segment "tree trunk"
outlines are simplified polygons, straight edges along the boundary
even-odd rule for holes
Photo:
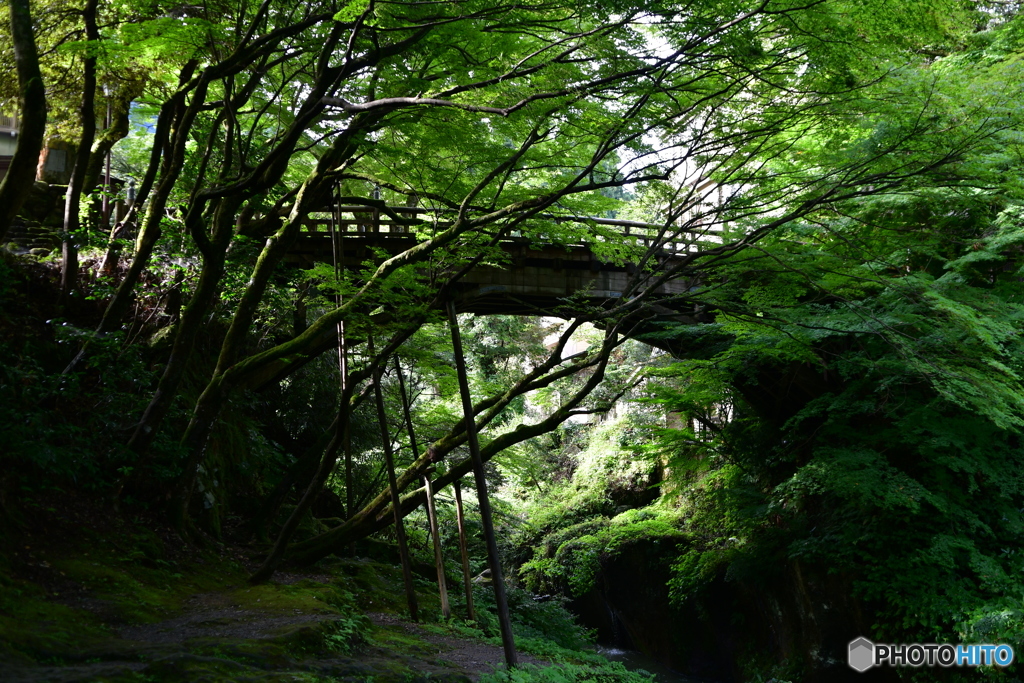
[[[221,201],[214,215],[213,238],[204,254],[202,270],[197,288],[185,309],[178,324],[174,344],[157,389],[129,443],[129,448],[137,453],[145,455],[169,410],[189,363],[204,320],[219,296],[220,284],[225,268],[226,254],[233,230],[235,212],[241,203],[239,198],[229,198]],[[171,496],[171,520],[179,530],[185,527],[188,505],[200,462],[195,450],[190,452],[190,456]],[[196,449],[201,456],[202,446]]]
[[[260,542],[267,542],[269,538],[269,528],[290,491],[304,482],[314,481],[323,455],[330,444],[332,437],[338,430],[338,422],[341,410],[332,423],[311,448],[306,451],[288,470],[283,478],[266,497],[260,510],[247,524],[248,532],[255,536]]]
[[[6,175],[0,183],[0,245],[6,244],[6,235],[12,221],[23,205],[35,180],[37,163],[43,143],[47,118],[45,88],[40,71],[28,0],[10,0],[11,34],[15,56],[21,103],[17,144]]]
[[[99,334],[109,333],[119,328],[131,302],[134,290],[162,234],[161,224],[164,219],[168,201],[184,166],[188,131],[205,99],[208,85],[205,79],[201,79],[194,90],[191,103],[186,105],[187,92],[182,86],[192,78],[198,65],[196,61],[189,61],[179,75],[179,91],[162,106],[157,122],[154,144],[146,174],[134,202],[122,224],[131,222],[147,198],[151,187],[156,183],[153,199],[146,204],[146,214],[135,245],[135,253],[129,267],[104,313],[97,330]],[[158,171],[160,176],[157,184]]]
[[[504,395],[483,400],[474,407],[475,414],[483,416],[479,425],[485,425],[493,419],[515,398],[527,392],[548,386],[555,380],[577,373],[585,367],[593,367],[594,371],[586,383],[549,416],[537,423],[521,425],[512,431],[503,433],[490,440],[480,451],[484,462],[503,450],[528,439],[548,433],[571,416],[575,408],[600,384],[611,352],[617,345],[614,329],[606,333],[605,342],[597,354],[576,364],[549,372],[561,356],[565,342],[577,327],[574,323],[551,352],[549,359]],[[389,496],[384,490],[343,524],[316,537],[296,544],[288,549],[288,557],[297,565],[307,565],[338,551],[344,546],[386,527],[389,523],[386,518]],[[431,455],[423,454],[398,478],[400,491],[417,481],[431,465],[467,442],[464,417],[449,432],[430,446]],[[452,466],[434,481],[439,489],[453,483],[472,471],[472,460],[468,459]],[[402,499],[403,514],[407,514],[426,501],[421,489]]]
[[[387,419],[381,386],[382,370],[382,362],[378,364],[374,377],[374,390],[383,449],[386,463],[390,496],[392,503],[395,528],[408,607],[412,621],[418,621],[418,603],[413,580],[408,546],[402,519],[403,515],[398,485],[396,477],[390,436],[387,424]],[[371,336],[368,342],[370,356],[374,354]]]
[[[352,455],[351,428],[345,432],[342,446],[343,450],[345,485],[345,503],[346,519],[351,519],[355,512],[354,468]],[[347,385],[349,372],[348,368],[349,364],[348,343],[345,337],[343,322],[339,322],[340,373],[343,380],[342,389]],[[350,554],[355,558],[356,552],[354,543],[350,548]]]
[[[225,397],[236,385],[225,381],[225,374],[235,363],[259,305],[274,272],[297,237],[307,214],[322,202],[333,181],[327,178],[326,171],[352,153],[355,148],[347,142],[338,141],[318,164],[317,169],[307,178],[298,192],[287,220],[266,242],[258,258],[221,346],[214,372],[196,404],[183,440],[190,459],[197,464],[201,461],[202,449],[208,438]],[[339,320],[336,330],[344,323]],[[281,168],[279,175],[283,175],[285,169]]]
[[[454,302],[450,299],[447,303],[447,309],[452,338],[455,361],[470,451],[485,539],[488,551],[488,560],[498,613],[498,617],[506,663],[509,668],[515,668],[519,663],[512,632],[505,588],[493,523],[492,515],[476,426],[473,416],[473,408],[465,362]]]
[[[350,429],[351,399],[352,389],[350,384],[341,394],[337,418],[334,422],[334,432],[331,440],[324,452],[315,476],[308,486],[302,498],[280,532],[270,553],[259,569],[250,576],[249,581],[254,584],[264,582],[272,576],[284,555],[287,546],[303,516],[310,509],[333,470],[336,463],[338,450],[344,439],[344,433]]]
[[[455,494],[458,530],[465,597],[467,605],[467,616],[469,620],[476,621],[473,593],[472,575],[469,561],[468,548],[461,491],[461,481],[457,478],[453,484]]]
[[[96,57],[87,49],[83,57],[83,93],[80,112],[81,130],[75,162],[66,195],[62,239],[61,296],[67,298],[75,288],[78,272],[78,246],[76,242],[81,225],[79,216],[82,194],[89,161],[90,152],[96,133],[95,94],[97,85],[96,68]],[[87,0],[83,12],[87,42],[99,41],[99,34],[96,21],[98,0]]]
[[[434,551],[435,563],[442,614],[447,619],[451,615],[447,591],[443,555],[434,500],[429,471],[423,477],[424,488],[431,536]],[[411,451],[414,459],[418,456],[419,451],[411,415],[410,405],[399,357],[395,354],[395,364],[398,380],[404,420],[409,438]]]
[[[123,101],[123,94],[112,102],[114,96],[112,92],[108,101],[110,108],[110,119],[103,131],[95,140],[90,149],[90,155],[83,184],[83,193],[93,192],[104,178],[103,167],[109,153],[115,144],[126,137],[130,131],[129,108],[131,103]]]

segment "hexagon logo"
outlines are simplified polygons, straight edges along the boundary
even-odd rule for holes
[[[874,644],[865,638],[861,637],[849,643],[848,658],[848,663],[850,667],[859,672],[864,672],[873,666],[874,662]]]

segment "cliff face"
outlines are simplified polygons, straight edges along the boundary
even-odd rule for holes
[[[783,567],[765,567],[764,578],[755,585],[718,576],[700,595],[679,606],[670,603],[668,583],[671,576],[671,565],[683,548],[643,539],[603,559],[595,588],[569,604],[585,626],[597,629],[600,642],[637,650],[684,674],[719,681],[748,681],[754,668],[763,671],[775,666],[782,678],[803,683],[885,682],[898,680],[892,669],[873,669],[861,675],[846,666],[847,643],[868,631],[861,605],[851,597],[848,579],[792,562]]]

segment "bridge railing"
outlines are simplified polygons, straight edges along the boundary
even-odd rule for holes
[[[686,253],[698,250],[705,245],[719,244],[723,241],[721,225],[703,225],[698,222],[681,230],[670,227],[663,235],[662,231],[665,226],[637,221],[593,217],[545,216],[556,222],[569,222],[590,223],[618,228],[624,236],[635,239],[637,244],[647,248],[657,244],[664,251],[671,253]],[[335,230],[342,234],[409,234],[413,231],[409,225],[392,219],[378,210],[360,206],[339,206],[333,211],[315,212],[310,214],[304,222],[304,226],[309,234],[325,233],[329,234]],[[405,218],[413,218],[428,214],[440,219],[445,212],[421,207],[393,207],[393,212]]]
[[[0,111],[0,133],[5,133],[7,134],[16,133],[18,129],[18,117],[12,114],[10,115]]]

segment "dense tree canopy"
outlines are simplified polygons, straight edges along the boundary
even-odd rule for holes
[[[541,313],[570,321],[559,327],[521,318],[463,318],[482,455],[528,508],[545,511],[521,543],[549,543],[551,556],[512,549],[536,586],[583,590],[591,576],[559,545],[609,509],[579,502],[603,486],[572,484],[572,445],[582,417],[641,400],[634,426],[659,464],[667,534],[689,523],[694,547],[675,567],[674,598],[690,600],[725,567],[737,578],[766,558],[827,566],[848,576],[858,597],[876,606],[879,638],[969,633],[995,614],[1018,614],[1015,545],[1020,528],[1019,439],[1024,403],[1020,379],[1021,21],[1014,8],[959,1],[733,0],[718,2],[403,2],[57,3],[31,4],[51,145],[65,144],[75,165],[61,208],[63,295],[41,340],[5,320],[2,406],[11,472],[76,479],[125,507],[155,500],[184,535],[221,534],[225,518],[236,515],[264,543],[277,536],[266,572],[282,559],[308,564],[392,523],[372,386],[383,388],[406,513],[424,502],[423,475],[440,490],[469,473],[466,419],[459,407],[444,305],[473,303],[459,283],[475,266],[510,266],[503,242],[513,237],[547,245],[584,245],[602,261],[630,267],[625,291],[599,305],[573,298]],[[338,221],[343,207],[354,217],[377,215],[416,243],[398,254],[369,254],[360,270],[322,263],[303,272],[287,260],[312,221]],[[127,214],[110,226],[100,217],[101,164],[111,150],[118,173],[137,187]],[[329,529],[298,528],[324,490],[346,501]],[[2,108],[29,106],[24,84],[0,82]],[[19,37],[3,24],[0,61],[13,74]],[[623,467],[621,490],[642,488],[643,471]],[[20,296],[14,269],[5,267],[10,301]],[[682,280],[693,284],[670,298],[659,287]],[[632,233],[594,218],[632,220]],[[667,411],[680,423],[651,432]],[[1014,615],[999,622],[1003,634],[1020,624]],[[78,273],[79,249],[93,259]]]

